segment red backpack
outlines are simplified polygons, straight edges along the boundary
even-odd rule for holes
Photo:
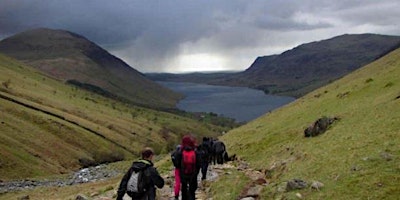
[[[196,169],[196,154],[194,150],[192,149],[190,150],[183,150],[182,153],[182,170],[183,174],[188,175],[192,175],[195,173]]]

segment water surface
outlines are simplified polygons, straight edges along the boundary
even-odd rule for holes
[[[217,86],[204,84],[188,83],[168,82],[158,81],[158,83],[173,90],[185,95],[184,99],[178,102],[177,106],[179,109],[191,112],[212,112],[223,116],[232,118],[239,122],[246,122],[261,116],[266,113],[293,101],[296,98],[283,96],[267,95],[263,91],[242,87]]]

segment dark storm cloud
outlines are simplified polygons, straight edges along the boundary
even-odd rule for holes
[[[116,1],[100,0],[70,0],[66,1],[48,0],[0,0],[0,39],[31,28],[44,27],[68,30],[83,35],[124,60],[140,71],[172,71],[184,68],[185,62],[180,62],[188,55],[193,55],[202,61],[201,56],[223,60],[220,65],[227,69],[245,69],[258,56],[281,52],[302,43],[323,39],[346,33],[354,33],[371,32],[385,34],[400,34],[398,23],[400,16],[400,7],[397,0],[372,1],[368,0],[327,1],[323,0],[272,0],[268,1],[260,0],[249,1],[245,0],[201,0],[197,1],[177,0],[120,0]]]

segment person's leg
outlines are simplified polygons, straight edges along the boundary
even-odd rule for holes
[[[206,176],[206,172],[207,170],[205,166],[206,166],[204,161],[201,165],[201,170],[202,178],[200,179],[204,180]]]
[[[216,156],[217,158],[217,164],[221,164],[221,154],[219,153],[218,152]]]
[[[189,200],[195,200],[195,191],[197,190],[198,184],[197,180],[197,176],[193,176],[190,180],[189,187]]]
[[[179,197],[180,188],[181,186],[180,171],[179,169],[175,168],[174,172],[175,174],[175,178],[174,193],[175,197]]]
[[[204,162],[202,164],[201,174],[202,172],[202,178],[200,179],[205,180],[207,176],[208,164],[209,166],[208,161]]]
[[[180,177],[181,181],[181,192],[182,200],[188,200],[188,188],[189,180],[181,175]]]

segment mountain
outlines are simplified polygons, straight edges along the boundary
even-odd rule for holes
[[[290,50],[286,51],[279,55],[267,56],[257,58],[253,64],[245,71],[236,77],[237,81],[248,86],[269,91],[273,93],[283,93],[295,91],[295,96],[300,96],[310,90],[315,89],[347,74],[375,60],[400,46],[400,37],[396,36],[389,36],[370,34],[361,34],[359,35],[342,35],[330,39],[301,45]]]
[[[112,98],[108,98],[72,85],[68,85],[10,57],[0,54],[0,182],[19,179],[46,178],[62,174],[68,174],[81,168],[106,163],[137,158],[141,149],[145,146],[151,146],[157,154],[164,154],[175,148],[184,133],[193,133],[199,140],[204,136],[215,137],[231,128],[217,126],[207,122],[211,117],[203,114],[203,118],[186,117],[125,103]]]
[[[372,34],[347,34],[325,40],[313,42],[301,45],[277,55],[262,56],[257,58],[249,68],[242,72],[215,75],[211,74],[153,74],[147,76],[153,80],[177,81],[194,82],[221,85],[250,87],[262,90],[268,93],[299,97],[313,90],[339,78],[379,58],[400,46],[400,37]]]
[[[396,49],[375,61],[325,86],[313,91],[291,103],[227,133],[220,138],[225,143],[230,154],[236,154],[240,159],[250,163],[249,168],[256,169],[264,173],[268,180],[268,185],[263,186],[261,199],[301,199],[331,199],[397,199],[400,194],[399,188],[400,154],[400,49]],[[305,129],[324,116],[337,119],[328,129],[325,133],[315,137],[305,137]],[[286,191],[287,181],[295,179],[304,181],[309,185],[303,189]],[[225,191],[218,191],[222,194],[228,191],[242,191],[231,187],[243,185],[247,180],[237,182]],[[324,184],[323,188],[314,190],[310,186],[314,180]]]
[[[0,52],[17,59],[27,64],[36,68],[50,76],[68,83],[72,84],[128,101],[140,105],[144,105],[150,107],[173,108],[181,95],[159,85],[148,79],[142,74],[128,65],[120,59],[112,55],[102,48],[84,37],[74,33],[62,30],[55,30],[44,28],[39,28],[20,33],[0,41]]]

